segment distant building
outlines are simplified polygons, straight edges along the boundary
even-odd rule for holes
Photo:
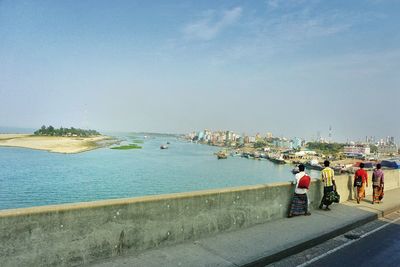
[[[344,154],[347,156],[352,157],[365,156],[370,154],[371,152],[370,147],[367,145],[350,145],[344,147]]]
[[[238,144],[240,145],[244,145],[244,138],[242,137],[238,137]]]
[[[398,148],[396,144],[391,144],[389,145],[378,145],[377,147],[379,155],[380,154],[397,154],[398,152]]]
[[[202,131],[203,132],[199,132],[198,135],[198,140],[203,141],[205,136],[204,132]]]
[[[293,149],[297,149],[302,147],[302,144],[303,142],[301,138],[299,138],[296,137],[292,139],[292,147]]]
[[[289,141],[285,138],[276,138],[272,141],[272,145],[278,148],[289,149],[293,149],[293,143]]]

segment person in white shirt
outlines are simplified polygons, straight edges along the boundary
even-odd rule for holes
[[[298,167],[300,172],[295,175],[294,183],[296,187],[295,188],[294,195],[292,200],[290,209],[288,217],[290,217],[302,215],[306,215],[307,216],[312,214],[308,211],[308,199],[307,195],[308,189],[299,187],[299,183],[301,179],[302,178],[306,176],[308,179],[309,177],[305,172],[305,167],[302,163]]]

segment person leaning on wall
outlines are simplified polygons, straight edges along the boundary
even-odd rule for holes
[[[290,218],[294,216],[305,215],[307,216],[312,214],[308,211],[308,198],[307,194],[309,186],[310,186],[311,178],[305,172],[305,167],[302,163],[298,167],[300,172],[296,174],[294,179],[293,184],[295,184],[295,191],[292,200],[289,213],[288,216]]]

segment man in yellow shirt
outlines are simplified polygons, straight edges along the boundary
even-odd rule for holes
[[[329,167],[330,163],[327,159],[324,163],[325,168],[321,171],[321,178],[324,185],[324,195],[321,201],[319,208],[322,209],[324,205],[326,206],[325,210],[330,210],[329,205],[333,203],[329,201],[327,197],[329,193],[335,190],[336,190],[336,186],[334,176],[334,170]]]

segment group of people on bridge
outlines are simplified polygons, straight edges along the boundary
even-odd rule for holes
[[[305,166],[301,163],[298,167],[299,171],[295,176],[293,183],[296,186],[289,210],[288,217],[303,215],[309,216],[311,214],[309,210],[309,202],[307,194],[311,183],[311,178],[305,171]],[[321,172],[321,180],[323,184],[323,196],[320,203],[319,208],[328,211],[330,210],[329,206],[334,202],[339,203],[340,199],[340,196],[337,191],[334,170],[330,167],[330,163],[327,159],[324,163],[324,168]],[[355,188],[357,204],[365,198],[365,190],[368,186],[368,173],[364,170],[365,164],[360,162],[359,169],[355,172],[353,185]],[[381,164],[377,164],[373,172],[372,179],[373,193],[372,200],[372,204],[376,203],[380,203],[384,195],[384,173],[381,168]]]

